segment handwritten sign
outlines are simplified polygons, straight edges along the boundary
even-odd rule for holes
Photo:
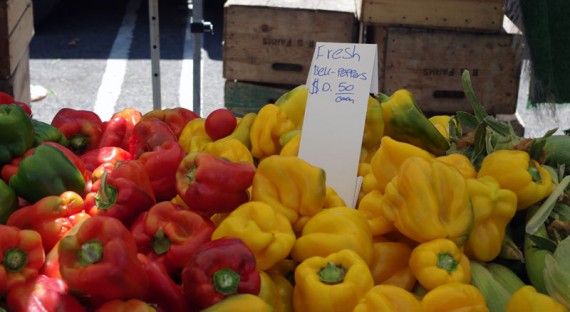
[[[369,94],[378,92],[377,55],[377,44],[331,43],[317,42],[306,86],[309,90],[299,151],[299,157],[312,164],[325,170],[327,185],[333,188],[349,207],[354,207],[360,187],[361,180],[357,176],[359,159]]]

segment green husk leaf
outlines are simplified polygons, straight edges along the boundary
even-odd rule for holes
[[[560,242],[556,250],[553,255],[546,255],[545,260],[544,278],[546,289],[549,295],[562,304],[568,309],[570,309],[570,261],[567,260],[570,259],[570,237],[568,237]]]
[[[458,121],[462,128],[471,129],[476,129],[480,122],[479,122],[475,116],[469,113],[461,111],[456,112],[456,117]]]
[[[565,176],[560,182],[549,196],[527,222],[525,229],[528,234],[534,234],[541,225],[545,222],[552,211],[554,206],[558,199],[564,192],[570,183],[570,176]]]
[[[462,73],[462,83],[465,94],[471,104],[475,116],[479,122],[482,122],[488,115],[476,96],[471,83],[470,74],[468,70],[464,70]]]
[[[557,248],[557,244],[553,241],[547,238],[531,234],[529,237],[533,244],[533,248],[544,250],[546,250],[550,252],[554,252]]]

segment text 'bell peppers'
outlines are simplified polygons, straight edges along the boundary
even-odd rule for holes
[[[260,290],[261,279],[259,273],[256,269],[256,260],[254,255],[244,242],[237,238],[220,238],[206,243],[201,246],[187,263],[182,273],[182,286],[187,299],[191,306],[201,309],[207,308],[229,297],[241,294],[248,294],[257,295]]]
[[[462,248],[458,247],[453,241],[444,238],[440,238],[419,244],[413,249],[409,259],[409,266],[412,273],[417,279],[420,284],[428,291],[446,283],[455,282],[469,283],[471,280],[471,271],[469,259],[464,254]]]
[[[17,166],[17,172],[10,177],[9,184],[16,192],[19,197],[23,198],[32,203],[36,202],[42,198],[47,196],[54,195],[58,196],[67,191],[72,191],[79,194],[83,194],[85,190],[85,172],[81,172],[77,165],[64,153],[65,147],[61,146],[59,148],[47,143],[54,143],[52,142],[45,142],[27,153]]]
[[[69,142],[69,148],[75,153],[79,155],[87,151],[98,147],[101,137],[103,129],[103,123],[99,116],[95,112],[86,110],[80,110],[69,108],[61,108],[56,114],[51,121],[51,125],[57,128],[65,135]]]
[[[105,172],[100,180],[93,184],[92,192],[86,196],[85,203],[85,209],[90,215],[94,216],[99,215],[117,218],[127,225],[130,225],[140,212],[147,210],[156,203],[156,200],[151,185],[150,181],[141,161],[133,159],[120,162],[117,165],[111,172]]]
[[[234,237],[239,238],[249,247],[256,257],[256,266],[259,271],[263,271],[272,267],[279,261],[285,259],[293,247],[296,239],[295,234],[288,219],[270,206],[263,202],[250,201],[239,206],[226,217],[216,228],[211,237],[213,240],[224,237]]]
[[[357,210],[343,206],[324,209],[310,218],[303,228],[302,232],[296,241],[291,253],[292,259],[300,262],[311,257],[316,256],[325,257],[332,253],[338,252],[344,249],[349,249],[357,253],[367,264],[371,263],[373,252],[372,236],[366,218]]]
[[[2,257],[2,261],[0,265],[0,296],[4,296],[16,285],[36,277],[45,261],[45,253],[41,241],[41,237],[39,233],[32,230],[20,229],[16,227],[0,224],[0,254]]]
[[[34,140],[34,133],[31,119],[21,107],[15,104],[10,104],[8,105],[0,105],[0,167],[8,163],[13,159],[24,154],[28,149],[32,147]]]
[[[61,275],[72,293],[87,300],[90,304],[97,305],[109,300],[118,299],[142,299],[147,295],[148,285],[148,279],[141,263],[137,257],[137,248],[135,240],[127,228],[117,219],[111,217],[95,216],[84,221],[81,225],[76,234],[66,236],[59,241],[58,248]]]
[[[470,233],[473,223],[473,213],[465,179],[457,169],[436,160],[415,156],[407,159],[401,166],[398,175],[394,177],[386,187],[381,207],[383,215],[396,226],[399,232],[417,242],[424,242],[439,238],[448,238],[460,246],[466,242]]]
[[[129,150],[129,139],[133,132],[134,127],[142,119],[142,113],[134,108],[126,108],[112,115],[110,119],[104,123],[103,131],[101,137],[98,147],[117,147],[125,150]]]
[[[549,171],[536,161],[530,158],[530,155],[526,151],[518,150],[497,150],[485,156],[478,172],[478,177],[485,176],[491,176],[497,180],[501,188],[513,191],[517,196],[517,209],[522,210],[527,208],[550,195],[554,187]]]
[[[508,225],[514,216],[517,210],[517,198],[515,193],[510,190],[500,188],[499,184],[492,176],[484,176],[477,179],[467,179],[467,185],[474,213],[474,225],[468,240],[464,245],[465,253],[470,259],[482,262],[487,262],[493,260],[500,254]]]
[[[252,200],[266,202],[275,209],[286,216],[292,224],[296,223],[301,218],[309,218],[322,210],[324,201],[326,196],[326,178],[325,171],[321,168],[314,166],[300,158],[293,156],[286,156],[274,155],[265,158],[259,162],[252,186]]]
[[[179,164],[176,174],[176,187],[178,194],[190,209],[194,210],[207,215],[211,215],[218,213],[231,212],[240,205],[248,201],[250,196],[249,195],[248,189],[252,184],[256,169],[254,165],[247,163],[232,162],[222,158],[203,152],[191,152],[185,156]]]
[[[295,271],[295,284],[293,298],[294,311],[351,311],[374,285],[373,279],[367,264],[357,253],[349,249],[345,249],[338,252],[332,253],[324,257],[317,256],[306,259],[298,265]]]
[[[6,299],[6,305],[9,311],[37,311],[52,312],[63,311],[82,312],[87,310],[69,291],[67,286],[63,280],[57,278],[53,278],[40,274],[34,278],[13,287],[10,291]]]
[[[67,191],[58,196],[54,195],[45,197],[33,204],[19,209],[13,213],[5,224],[20,228],[34,230],[41,234],[44,250],[50,251],[60,239],[64,237],[70,229],[90,216],[84,212],[84,199],[78,194],[71,191]]]
[[[138,247],[139,252],[144,254],[152,260],[162,263],[172,276],[178,276],[186,263],[198,247],[209,240],[214,230],[214,224],[208,219],[194,211],[183,209],[179,206],[169,201],[162,201],[154,205],[148,210],[141,213],[130,227]]]

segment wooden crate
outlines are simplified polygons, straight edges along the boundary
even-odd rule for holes
[[[226,80],[224,87],[224,99],[225,107],[232,111],[237,116],[243,116],[248,113],[255,112],[256,114],[263,105],[270,103],[274,103],[280,96],[294,88],[296,86],[288,85],[277,85],[258,83],[235,81]]]
[[[301,1],[279,0],[227,0],[224,9],[223,74],[225,79],[266,83],[299,85],[306,82],[316,42],[357,42],[359,25],[356,18],[354,0],[313,0]]]
[[[413,28],[373,26],[369,33],[369,43],[377,43],[379,47],[379,90],[389,95],[399,89],[404,88],[411,91],[424,112],[431,114],[452,113],[459,110],[472,111],[469,103],[464,94],[461,79],[462,69],[469,69],[475,93],[490,114],[513,114],[516,110],[521,67],[520,46],[520,35],[502,32],[498,33],[481,33],[457,31],[432,30]]]
[[[504,15],[506,0],[356,0],[356,8],[358,17],[361,22],[367,24],[399,25],[442,28],[454,28],[497,31],[501,29]]]
[[[34,31],[33,22],[33,10],[31,0],[0,0],[0,91],[6,92],[10,94],[20,101],[30,103],[30,98],[29,53],[29,44],[33,36]]]

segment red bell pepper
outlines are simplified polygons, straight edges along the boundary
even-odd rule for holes
[[[170,200],[177,195],[176,184],[176,173],[179,165],[185,155],[182,146],[176,141],[167,141],[162,144],[151,151],[142,153],[138,159],[143,163],[146,171],[150,179],[153,191],[157,201]]]
[[[260,290],[260,274],[256,269],[256,262],[254,254],[241,239],[226,237],[206,242],[197,250],[187,263],[182,273],[182,286],[187,299],[191,305],[200,309],[204,309],[230,296],[245,293],[258,295]]]
[[[117,299],[144,299],[148,290],[148,279],[141,263],[137,256],[137,248],[135,240],[129,230],[117,219],[111,217],[95,216],[84,221],[75,235],[66,236],[59,241],[58,248],[60,267],[60,271],[62,278],[73,294],[87,301],[89,306],[98,306],[107,301]]]
[[[99,143],[99,147],[105,147],[110,146],[119,147],[128,151],[128,141],[136,124],[141,120],[142,116],[141,112],[134,108],[126,108],[121,111],[114,114],[109,121],[104,122],[104,127],[100,142]]]
[[[167,141],[178,141],[176,136],[168,124],[160,119],[153,117],[147,117],[142,119],[134,127],[132,136],[129,139],[129,151],[133,156],[133,158],[137,159],[145,152],[151,151],[153,150]]]
[[[14,226],[0,224],[0,255],[2,255],[2,261],[0,264],[0,296],[4,296],[16,285],[36,277],[44,263],[45,259],[45,253],[42,244],[40,234],[36,231],[24,229],[20,229]]]
[[[59,252],[58,253],[59,240],[52,249],[48,251],[46,250],[47,254],[46,255],[44,264],[40,270],[40,274],[45,275],[52,278],[62,279],[61,273],[60,273]],[[84,221],[88,219],[87,218],[80,221],[67,232],[66,236],[75,235]]]
[[[132,154],[125,150],[119,147],[108,146],[104,147],[100,147],[89,151],[79,156],[84,163],[87,170],[91,172],[91,181],[98,180],[102,177],[103,172],[107,171],[111,171],[119,161],[129,160],[133,159]]]
[[[190,209],[198,211],[207,215],[212,215],[216,213],[225,213],[230,212],[250,199],[248,189],[252,184],[256,169],[254,165],[243,162],[232,162],[226,159],[203,152],[191,152],[185,156],[179,165],[176,175],[176,187],[178,194]]]
[[[86,110],[78,110],[70,108],[61,108],[56,114],[52,120],[51,125],[59,129],[66,137],[69,141],[69,146],[72,151],[77,154],[81,154],[87,151],[98,147],[100,142],[103,129],[103,123],[99,116],[95,112]]]
[[[151,259],[163,263],[170,275],[174,277],[178,276],[186,263],[199,246],[210,240],[212,234],[215,229],[214,223],[209,219],[204,217],[193,211],[185,209],[169,201],[164,201],[156,204],[147,211],[141,213],[131,227],[131,231],[137,243],[139,252],[144,254]]]
[[[92,192],[87,195],[85,199],[85,209],[91,216],[107,216],[116,218],[122,221],[125,225],[129,226],[139,213],[148,209],[153,206],[156,202],[149,177],[145,170],[142,162],[138,160],[127,160],[119,162],[113,170],[109,172],[104,172],[102,178],[94,183],[92,187]]]
[[[73,296],[69,293],[67,285],[61,279],[53,278],[43,275],[39,275],[34,278],[13,287],[8,294],[6,304],[9,311],[32,312],[32,311],[53,312],[79,312],[88,310]]]
[[[159,119],[165,122],[173,131],[177,138],[179,137],[183,129],[188,122],[196,118],[199,118],[200,116],[194,112],[188,109],[181,107],[174,108],[167,108],[158,110],[154,110],[147,113],[142,118],[154,117]]]
[[[32,114],[31,107],[27,104],[23,102],[19,101],[17,101],[10,95],[6,93],[2,92],[0,92],[0,105],[7,104],[16,104],[23,108],[26,113],[28,116],[32,116]]]
[[[44,250],[48,251],[52,249],[59,240],[65,236],[70,229],[83,220],[90,217],[84,210],[84,199],[78,194],[71,191],[67,191],[58,196],[54,195],[45,197],[33,204],[19,209],[12,213],[5,224],[15,226],[22,229],[28,229],[37,231],[41,236]]]
[[[153,261],[139,252],[139,260],[143,263],[143,267],[147,275],[149,282],[149,294],[145,301],[151,303],[156,306],[156,310],[160,312],[181,311],[190,311],[183,292],[181,285],[177,284],[170,276],[163,264],[157,261]]]

